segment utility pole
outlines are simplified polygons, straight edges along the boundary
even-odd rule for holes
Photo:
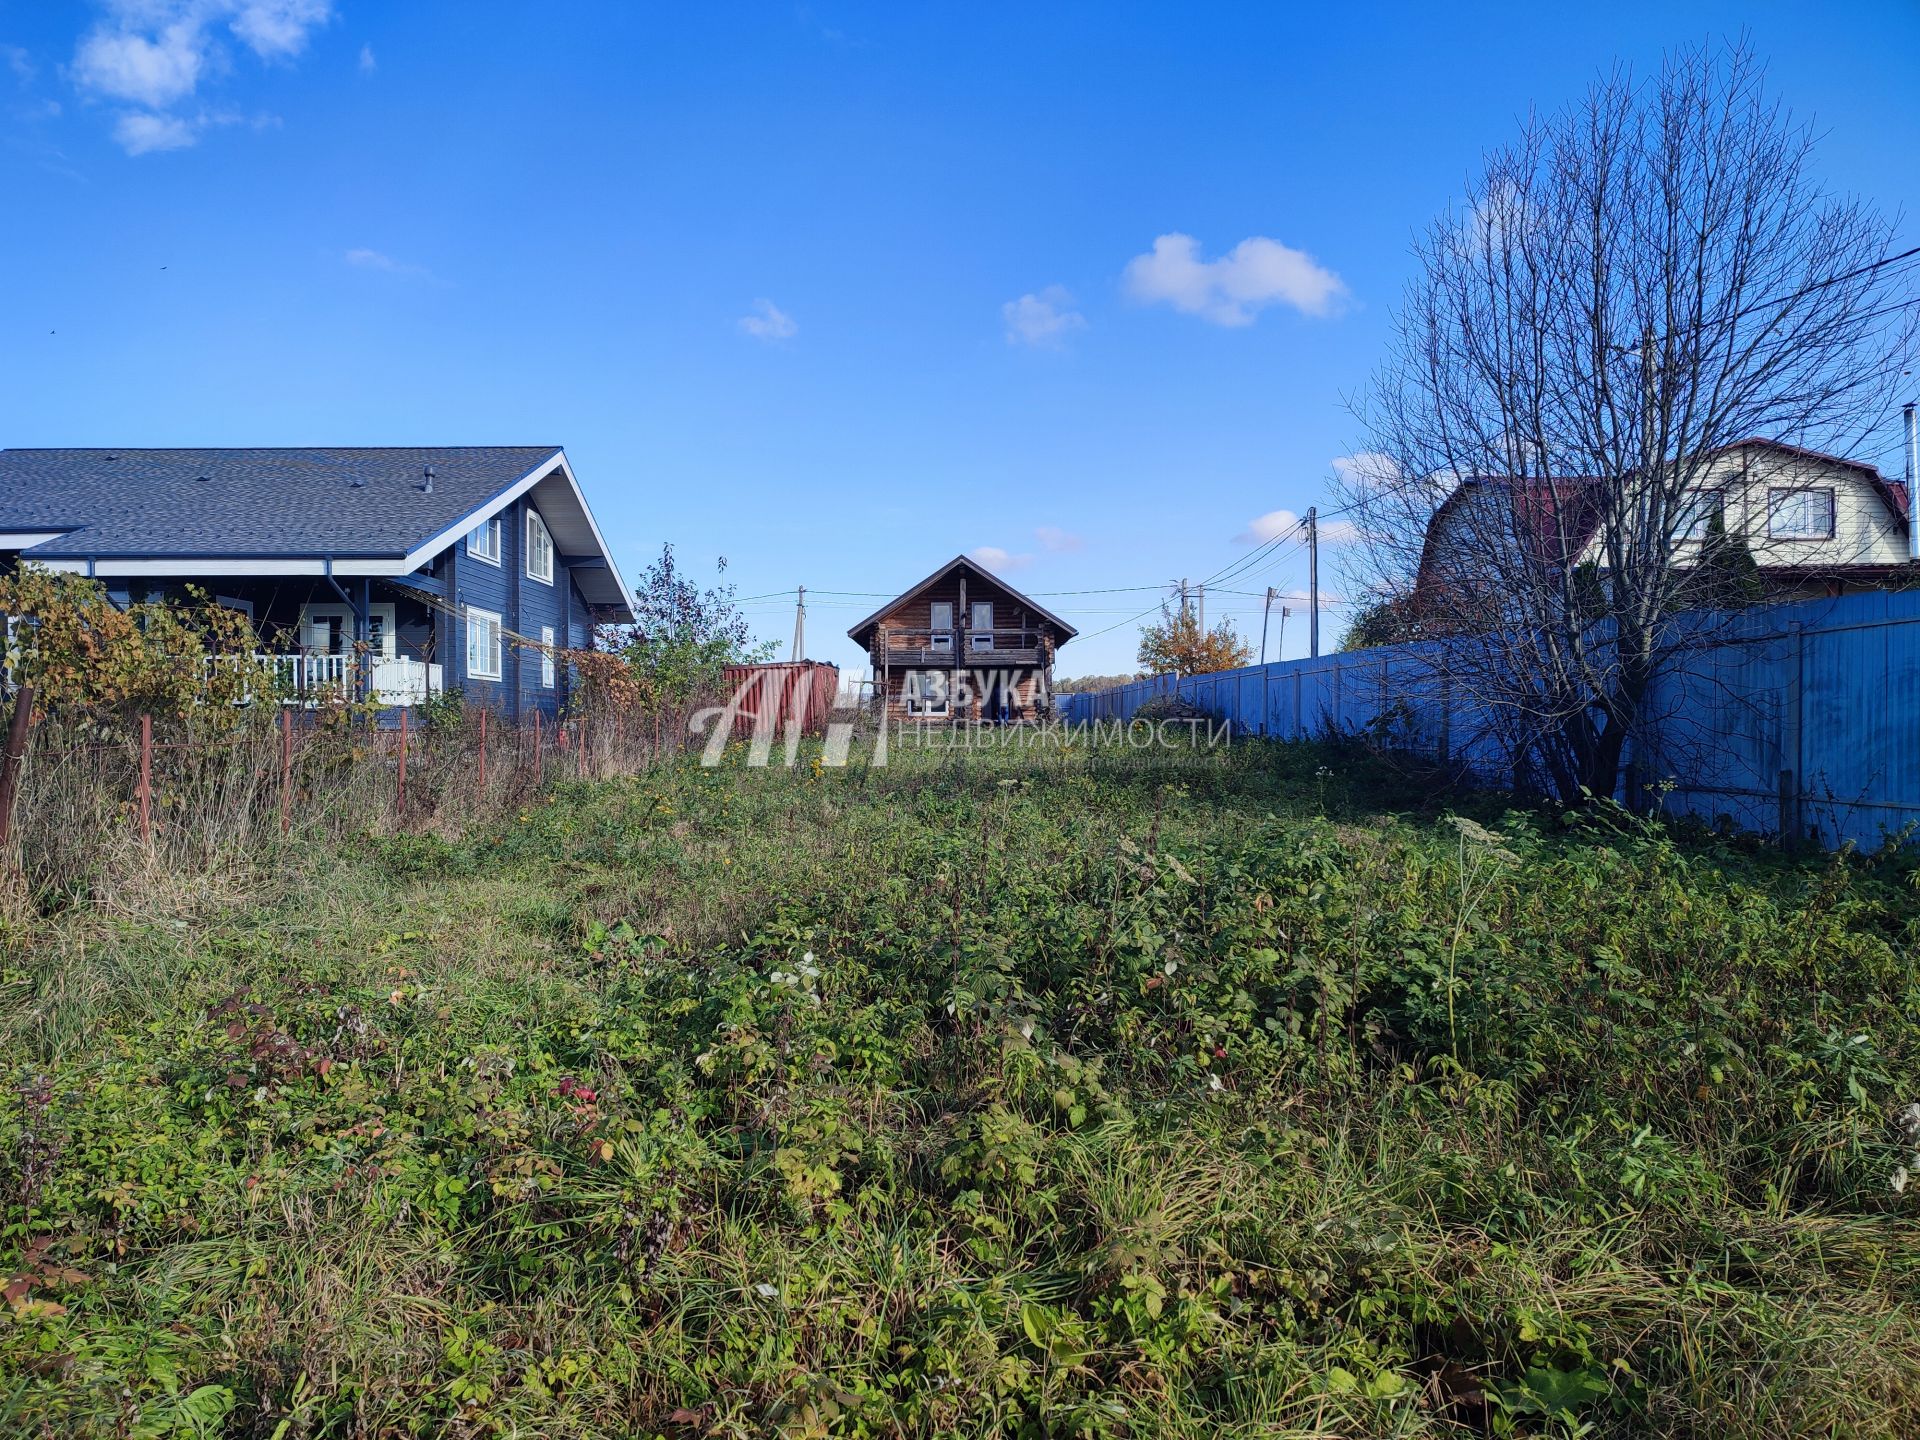
[[[1263,667],[1266,663],[1268,622],[1273,600],[1276,594],[1274,587],[1270,586],[1266,588],[1263,604],[1263,612],[1262,635],[1260,651],[1260,662]]]
[[[1284,660],[1284,635],[1286,622],[1290,614],[1290,608],[1283,605],[1281,609],[1279,633],[1277,639],[1277,647],[1276,660]]]
[[[797,588],[797,600],[796,615],[792,646],[791,660],[797,662],[804,659],[805,588],[803,584]]]
[[[1183,624],[1188,614],[1189,598],[1189,588],[1187,580],[1183,577],[1179,582],[1179,591],[1180,597],[1179,614],[1180,618]]]
[[[1205,585],[1203,581],[1197,588],[1197,602],[1198,606],[1197,627],[1203,638],[1205,633]]]
[[[1320,595],[1318,581],[1318,549],[1317,506],[1310,506],[1304,522],[1307,531],[1309,554],[1310,624],[1310,658],[1319,658],[1319,623]]]

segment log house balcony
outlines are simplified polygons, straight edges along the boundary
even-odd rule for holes
[[[1040,632],[1032,629],[955,630],[909,630],[882,626],[876,633],[872,659],[876,667],[884,666],[950,669],[991,666],[1028,666],[1042,663],[1045,641]]]

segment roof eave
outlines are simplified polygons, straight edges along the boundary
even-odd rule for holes
[[[891,600],[847,631],[848,637],[859,644],[861,633],[878,624],[891,610],[916,598],[957,566],[965,566],[1029,606],[1062,632],[1060,644],[1076,637],[1078,630],[975,560],[963,553],[938,568],[919,582]]]

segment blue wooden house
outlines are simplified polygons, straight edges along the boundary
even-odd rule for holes
[[[515,720],[558,711],[567,680],[557,652],[589,645],[595,624],[632,622],[631,598],[562,449],[552,446],[208,449],[0,449],[0,567],[29,563],[97,578],[120,604],[201,588],[252,617],[265,645],[258,658],[294,693],[311,697],[376,694],[388,706],[410,706],[452,689]]]

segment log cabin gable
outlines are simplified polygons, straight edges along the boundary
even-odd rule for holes
[[[936,605],[952,606],[954,632],[972,632],[973,606],[985,601],[993,606],[991,630],[1031,637],[1023,649],[1056,648],[1078,632],[1069,624],[963,555],[958,557],[850,629],[847,634],[871,653],[881,632],[896,636],[906,632],[932,637]]]
[[[961,555],[850,629],[848,634],[869,653],[885,713],[908,720],[1031,719],[1045,712],[1050,694],[1052,661],[1057,648],[1076,633],[1072,626],[966,557]],[[935,693],[959,697],[952,706],[926,698]]]

